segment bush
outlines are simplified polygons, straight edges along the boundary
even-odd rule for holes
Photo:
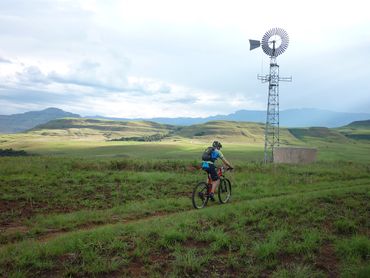
[[[334,225],[338,233],[343,234],[353,234],[355,231],[356,233],[357,228],[354,222],[348,219],[340,219],[335,222]]]
[[[370,256],[370,239],[364,236],[355,236],[350,239],[343,240],[339,241],[336,245],[336,251],[344,258],[352,256],[359,257],[365,260],[369,258]]]
[[[29,155],[26,151],[22,150],[17,151],[12,149],[12,148],[8,149],[0,149],[0,157],[11,156],[27,156]]]
[[[127,137],[120,137],[122,138],[107,140],[110,141],[129,141],[148,142],[153,142],[160,141],[165,138],[170,136],[168,135],[170,134],[162,134],[156,133],[158,134],[155,134],[147,136],[143,136]]]

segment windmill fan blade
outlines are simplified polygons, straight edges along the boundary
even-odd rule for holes
[[[261,45],[260,41],[256,40],[249,40],[250,46],[250,50],[252,50],[259,47]]]
[[[262,48],[265,53],[266,54],[272,57],[272,56],[276,57],[281,54],[286,50],[289,43],[289,37],[287,33],[284,29],[278,28],[273,28],[266,32],[262,39]],[[275,49],[275,46],[277,42],[281,43]]]

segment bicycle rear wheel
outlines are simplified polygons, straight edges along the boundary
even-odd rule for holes
[[[218,194],[219,202],[222,204],[226,203],[230,200],[231,196],[231,183],[228,179],[224,178],[223,178],[220,180],[220,184],[218,188]]]
[[[192,195],[192,199],[193,207],[197,209],[200,209],[205,207],[207,203],[209,198],[208,193],[208,184],[204,182],[199,182],[194,188]]]

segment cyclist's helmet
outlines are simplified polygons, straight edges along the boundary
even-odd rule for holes
[[[212,145],[214,148],[221,149],[222,148],[222,144],[218,141],[214,141]]]

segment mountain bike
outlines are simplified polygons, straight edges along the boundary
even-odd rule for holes
[[[194,208],[199,209],[204,208],[207,204],[209,200],[212,187],[212,180],[210,174],[208,174],[208,182],[201,182],[196,185],[193,190],[192,195],[192,201]],[[225,204],[230,200],[231,196],[231,184],[230,180],[225,177],[224,174],[226,171],[230,171],[232,169],[225,169],[224,167],[220,167],[217,172],[220,179],[220,183],[217,190],[218,199],[221,204]]]

